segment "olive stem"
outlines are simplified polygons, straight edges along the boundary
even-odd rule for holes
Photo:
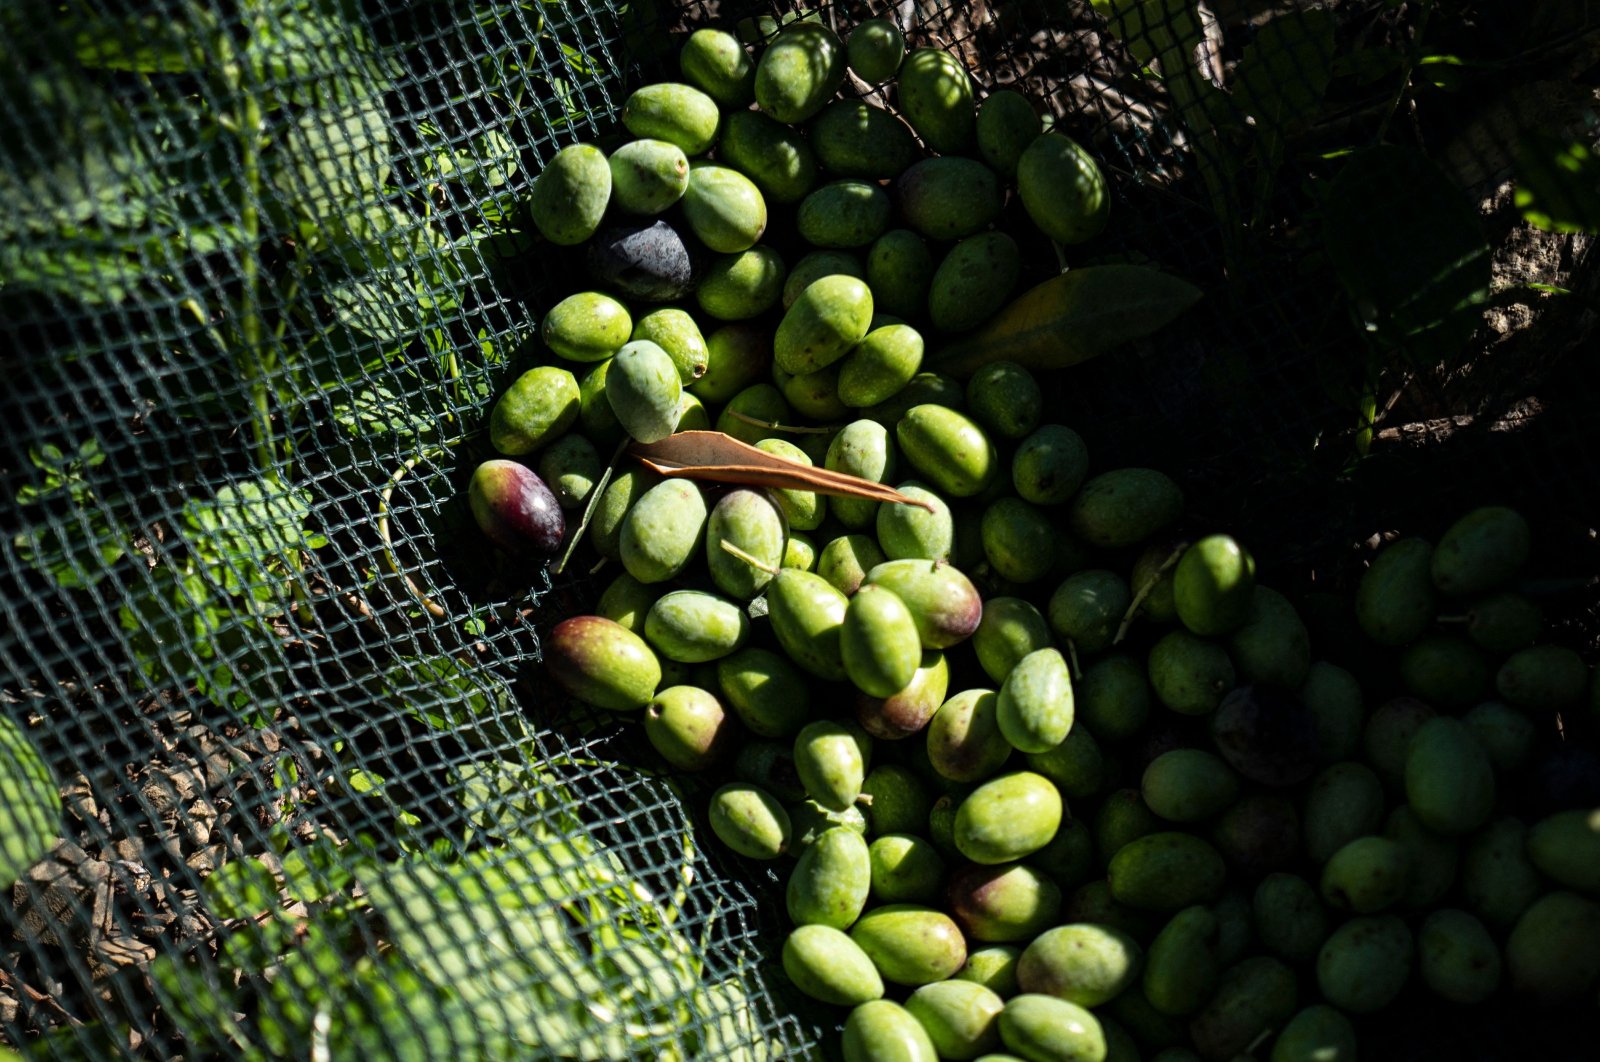
[[[407,460],[392,474],[381,493],[377,521],[383,556],[387,568],[402,579],[410,593],[436,618],[446,618],[446,610],[425,593],[408,574],[401,570],[394,552],[389,521],[389,507],[393,492],[404,477],[418,464],[425,460],[441,455],[445,451],[440,447],[432,447],[420,452]]]
[[[618,445],[609,464],[599,480],[592,489],[581,520],[561,556],[551,570],[552,574],[558,575],[562,573],[587,529],[599,504],[600,498],[609,484],[627,446],[631,440],[624,438]]]
[[[1516,590],[1531,597],[1542,597],[1547,598],[1570,594],[1600,584],[1600,577],[1590,576],[1571,576],[1519,581],[1515,586]]]
[[[721,913],[722,900],[719,896],[713,898],[711,911],[703,928],[699,942],[701,954],[708,952],[712,932]],[[738,967],[741,972],[743,968],[743,954],[741,950]]]
[[[1358,404],[1358,423],[1354,442],[1357,456],[1364,457],[1368,455],[1374,435],[1376,420],[1378,415],[1375,394],[1370,386],[1361,395]]]
[[[1176,565],[1187,547],[1180,545],[1173,550],[1160,566],[1139,589],[1124,614],[1112,642],[1113,646],[1119,644],[1126,636],[1142,604],[1163,576]]]
[[[696,852],[691,827],[686,823],[682,838],[683,847],[679,873],[679,883],[669,900],[669,904],[663,913],[663,919],[667,925],[674,925],[687,902],[689,889],[693,883],[695,877],[693,864]]]
[[[774,421],[767,421],[756,418],[739,411],[730,409],[724,411],[730,416],[751,425],[775,431],[802,434],[830,434],[839,430],[838,426],[815,426],[787,425]]]
[[[240,345],[232,354],[251,406],[251,432],[257,463],[264,478],[275,485],[281,483],[276,466],[276,447],[273,437],[270,374],[276,363],[265,351],[261,285],[261,222],[260,201],[263,187],[262,160],[264,113],[254,83],[246,83],[243,65],[226,42],[221,66],[228,88],[239,97],[238,109],[231,117],[239,154],[238,217],[242,243],[238,261],[242,306],[236,327]],[[253,39],[264,36],[265,20],[254,4],[246,7],[246,25]]]
[[[1070,674],[1073,681],[1077,681],[1081,679],[1082,675],[1082,669],[1080,664],[1074,639],[1066,639],[1070,664]]]
[[[1378,129],[1376,142],[1382,142],[1392,121],[1400,109],[1420,59],[1423,37],[1426,32],[1434,6],[1433,0],[1427,0],[1421,5],[1421,13],[1411,40],[1417,43],[1415,47],[1406,51],[1403,74],[1395,91],[1384,109],[1384,115]]]
[[[520,114],[524,93],[530,79],[523,75],[511,101],[511,112]],[[531,65],[536,62],[540,38],[549,35],[536,33],[535,38],[529,48],[527,61],[518,72],[522,74],[527,65]]]
[[[774,568],[764,563],[757,558],[726,540],[722,540],[718,543],[722,549],[757,569],[775,577],[779,574],[781,569]]]

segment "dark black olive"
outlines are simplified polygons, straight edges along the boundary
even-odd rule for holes
[[[649,223],[623,225],[602,230],[590,242],[587,252],[587,268],[596,282],[635,300],[650,302],[674,301],[688,295],[695,287],[695,263],[683,238],[666,222],[657,220]]]

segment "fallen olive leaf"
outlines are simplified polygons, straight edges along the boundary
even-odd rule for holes
[[[717,431],[689,431],[677,433],[654,443],[633,445],[629,452],[648,467],[664,476],[783,489],[807,490],[824,494],[855,497],[912,505],[933,512],[931,505],[904,495],[886,485],[836,471],[801,464],[767,452]]]

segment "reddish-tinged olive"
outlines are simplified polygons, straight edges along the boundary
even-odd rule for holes
[[[687,685],[678,685],[661,690],[646,708],[643,728],[650,743],[672,766],[685,771],[703,770],[718,760],[734,737],[736,718],[726,711],[717,697],[703,689]]]
[[[559,549],[565,533],[564,515],[554,494],[533,470],[515,461],[502,459],[484,461],[474,472],[468,490],[469,505],[479,528],[497,545],[512,554],[551,553]]]
[[[899,694],[890,698],[875,698],[861,692],[857,698],[857,720],[872,737],[888,740],[896,740],[911,736],[925,728],[938,706],[938,702],[925,698],[903,696]]]
[[[979,782],[992,776],[1003,766],[1013,750],[1000,728],[998,720],[998,697],[992,689],[975,688],[958,692],[941,705],[927,726],[926,749],[931,766],[941,777],[958,782]]]
[[[938,651],[926,650],[916,674],[905,688],[888,698],[875,698],[862,692],[857,699],[857,720],[872,737],[887,740],[900,740],[922,731],[942,704],[948,689],[949,674],[944,655]]]
[[[1049,876],[1024,863],[1009,863],[996,866],[969,864],[955,871],[945,888],[946,907],[969,939],[984,942],[1028,941],[1059,920],[1063,899],[1061,889]]]
[[[569,618],[557,625],[544,641],[544,658],[549,671],[563,688],[582,701],[604,709],[624,711],[643,707],[654,698],[661,679],[661,669],[658,659],[643,639],[614,621],[592,615]]]
[[[908,606],[925,649],[943,649],[965,640],[976,631],[982,616],[982,598],[966,575],[948,563],[916,559],[900,559],[879,564],[868,572],[865,582],[889,588]]]

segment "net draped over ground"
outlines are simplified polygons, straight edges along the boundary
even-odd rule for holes
[[[23,833],[58,839],[45,861],[20,865],[0,954],[0,1041],[51,1055],[292,1053],[321,1038],[335,1055],[766,1058],[809,1051],[824,1034],[770,967],[773,880],[698,849],[690,783],[663,775],[635,733],[559,698],[538,674],[539,634],[594,600],[590,579],[503,564],[475,543],[463,485],[488,451],[486,409],[526,363],[541,313],[567,289],[521,208],[542,163],[564,144],[607,138],[632,87],[674,71],[684,30],[795,10],[735,3],[274,0],[53,5],[21,0],[0,11],[0,327],[4,332],[0,777],[18,808],[45,808]],[[1180,1],[838,4],[797,12],[845,28],[871,13],[897,19],[912,42],[950,48],[986,88],[1014,86],[1105,161],[1117,223],[1081,260],[1158,263],[1206,289],[1200,309],[1148,342],[1045,382],[1057,410],[1111,463],[1149,463],[1181,479],[1201,518],[1248,536],[1264,564],[1339,571],[1352,540],[1494,497],[1581,532],[1600,480],[1596,362],[1596,28],[1581,4],[1210,4]],[[1592,606],[1572,620],[1587,649],[1600,631]]]

